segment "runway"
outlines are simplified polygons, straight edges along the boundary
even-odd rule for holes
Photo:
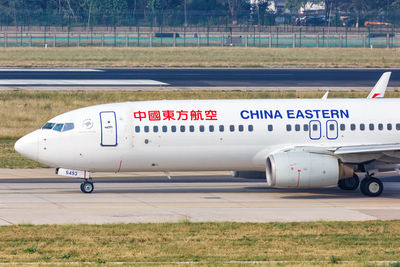
[[[254,68],[236,69],[220,68],[216,69],[210,68],[147,68],[125,69],[14,69],[0,69],[0,87],[59,86],[82,86],[86,87],[95,86],[145,87],[150,86],[177,87],[373,87],[383,72],[392,70],[392,75],[389,85],[391,87],[400,87],[400,69],[276,69]]]
[[[80,193],[79,180],[60,178],[5,178],[4,174],[0,182],[0,225],[25,224],[64,224],[87,223],[91,224],[112,223],[167,222],[176,222],[187,220],[194,222],[211,221],[259,222],[315,221],[319,220],[338,221],[351,221],[400,219],[400,177],[389,173],[383,181],[385,188],[383,195],[377,198],[364,197],[360,192],[346,192],[336,188],[310,189],[276,189],[268,188],[263,180],[236,178],[228,176],[174,176],[172,180],[162,177],[137,177],[95,178],[95,192],[88,194]]]

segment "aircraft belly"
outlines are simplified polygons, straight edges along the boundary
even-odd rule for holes
[[[191,171],[214,170],[232,170],[253,169],[254,165],[252,161],[252,156],[256,153],[250,150],[240,149],[233,147],[229,148],[195,147],[164,147],[156,150],[152,149],[137,149],[128,153],[126,153],[122,160],[122,166],[121,171]]]

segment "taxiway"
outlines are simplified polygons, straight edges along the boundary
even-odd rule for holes
[[[211,221],[262,222],[315,221],[319,220],[338,221],[351,221],[400,219],[400,177],[390,173],[383,179],[385,190],[381,197],[375,198],[364,197],[360,192],[346,192],[336,188],[308,189],[269,189],[263,179],[246,179],[209,173],[199,176],[174,176],[170,181],[166,177],[133,175],[137,177],[112,177],[95,178],[95,191],[91,194],[80,193],[79,179],[53,178],[49,174],[48,178],[15,178],[19,175],[0,175],[0,225],[25,224],[64,224],[87,223],[91,224],[112,223],[168,222],[176,222],[184,220],[195,222]],[[43,173],[51,171],[44,169]]]

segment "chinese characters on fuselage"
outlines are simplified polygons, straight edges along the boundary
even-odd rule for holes
[[[144,120],[153,121],[169,121],[173,120],[182,121],[198,121],[209,120],[213,121],[217,120],[217,111],[215,110],[184,110],[150,110],[148,111],[137,111],[133,113],[135,119],[140,121]]]

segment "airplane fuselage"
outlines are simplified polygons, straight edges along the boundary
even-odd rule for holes
[[[294,99],[290,100],[192,100],[133,102],[99,105],[71,111],[51,119],[48,123],[61,124],[71,123],[75,126],[72,130],[62,131],[51,129],[39,129],[24,138],[37,139],[37,152],[31,152],[34,159],[50,166],[99,172],[103,171],[124,172],[132,171],[249,170],[265,171],[266,157],[272,153],[295,147],[339,147],[343,146],[397,143],[400,137],[400,100],[396,99],[329,99],[325,100],[313,99]]]

